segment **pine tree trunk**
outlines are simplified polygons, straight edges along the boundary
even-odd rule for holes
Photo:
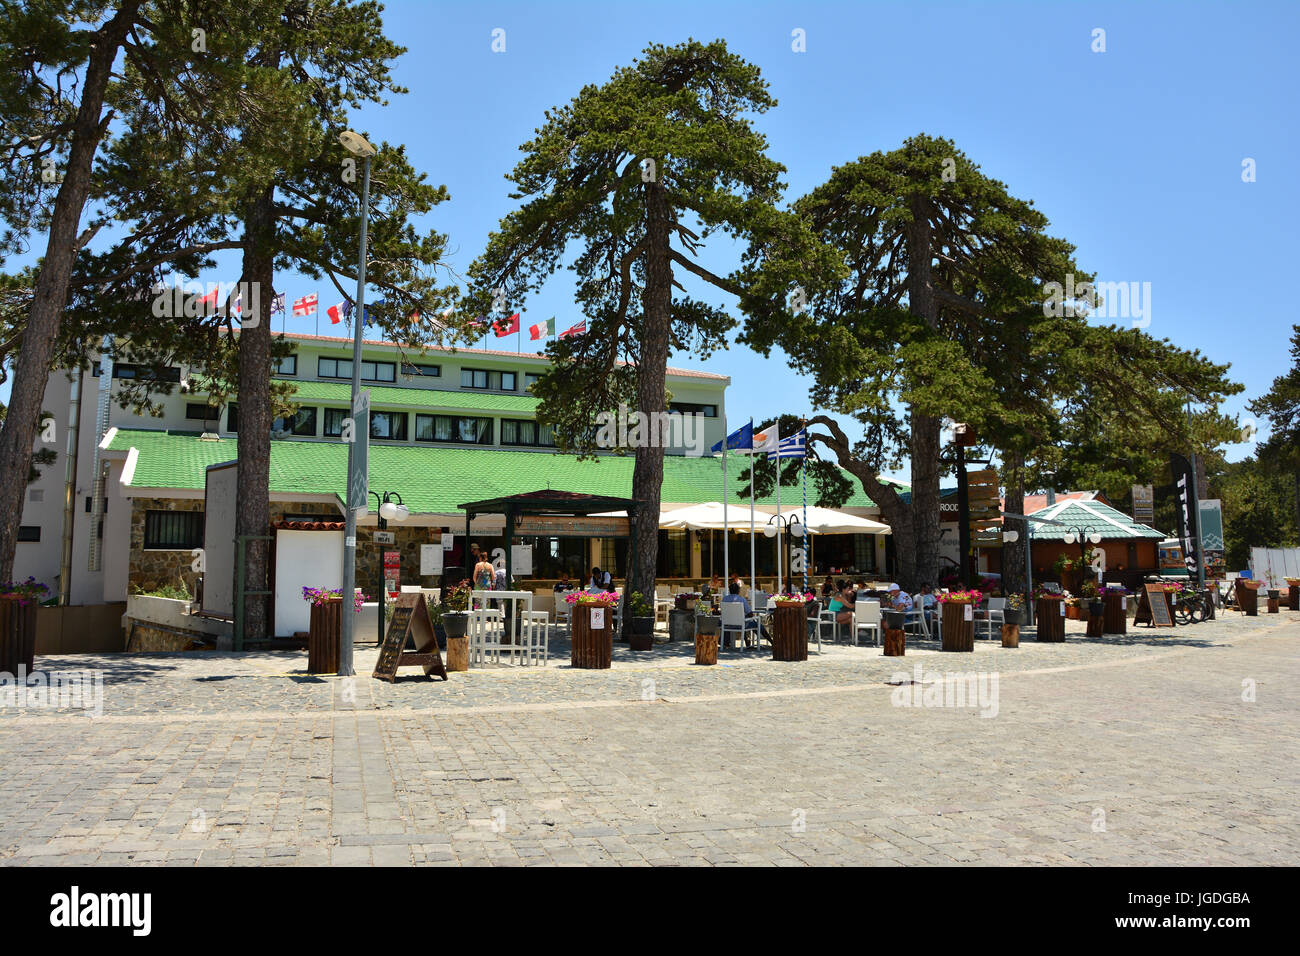
[[[114,59],[125,35],[134,20],[140,0],[124,0],[117,14],[95,33],[81,89],[81,98],[72,129],[68,160],[54,204],[46,250],[39,271],[21,345],[14,366],[13,384],[8,407],[0,432],[0,581],[11,581],[18,533],[42,405],[78,245],[78,228],[89,193],[93,160],[107,125],[100,117]]]
[[[269,467],[272,415],[270,391],[272,336],[269,312],[273,285],[274,214],[272,190],[268,189],[250,202],[244,223],[248,242],[243,255],[243,280],[258,291],[252,298],[256,312],[249,311],[251,303],[245,301],[238,344],[239,354],[238,390],[239,418],[236,517],[236,535],[259,536],[269,535]],[[245,586],[248,591],[266,591],[269,586],[269,541],[248,540],[246,548]],[[268,637],[267,598],[250,596],[244,603],[244,641]]]
[[[645,423],[659,420],[643,417],[665,411],[665,379],[670,340],[672,281],[670,246],[669,210],[663,184],[659,182],[645,183],[647,226],[645,268],[646,275],[643,299],[644,321],[637,372],[637,405]],[[633,477],[633,496],[639,503],[636,521],[636,550],[634,576],[629,581],[628,590],[653,596],[657,564],[658,535],[664,453],[661,441],[643,441],[636,450]],[[643,438],[652,430],[645,426]]]
[[[940,418],[912,411],[910,451],[912,484],[910,507],[913,525],[912,541],[915,565],[910,577],[900,574],[902,586],[913,592],[922,584],[935,584],[939,570],[940,512],[939,475]],[[937,307],[932,280],[931,268],[933,256],[929,203],[921,198],[911,202],[913,219],[907,229],[909,311],[924,321],[931,329],[938,328]],[[906,542],[895,539],[900,553]]]
[[[1026,550],[1030,544],[1025,521],[1015,519],[1004,522],[1004,530],[1015,530],[1019,536],[1016,542],[1004,542],[1002,552],[1002,575],[1004,593],[1022,592],[1026,590],[1025,572],[1026,564]],[[1006,466],[1004,474],[1005,499],[1004,512],[1024,515],[1024,459],[1022,454],[1008,453],[1004,459]]]

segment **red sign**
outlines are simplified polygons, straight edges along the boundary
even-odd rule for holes
[[[401,555],[400,551],[384,551],[384,571],[385,589],[392,594],[397,594],[399,590]]]

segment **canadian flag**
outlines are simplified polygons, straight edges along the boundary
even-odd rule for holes
[[[296,299],[292,307],[292,311],[295,316],[308,316],[313,314],[317,311],[318,297],[316,293]]]

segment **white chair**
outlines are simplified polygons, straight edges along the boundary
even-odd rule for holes
[[[654,603],[654,616],[656,624],[659,620],[662,611],[663,619],[666,625],[668,619],[668,615],[675,605],[674,600],[668,587],[664,586],[656,586],[656,591]]]
[[[738,601],[726,601],[721,604],[722,636],[724,642],[729,633],[734,635],[738,634],[748,647],[747,631],[754,631],[756,645],[759,632],[759,625],[756,619],[745,617],[743,604]]]
[[[571,631],[571,606],[564,598],[564,591],[556,595],[555,610],[556,626],[563,626]]]
[[[837,615],[843,611],[832,611],[828,609],[824,609],[819,611],[817,623],[817,629],[819,648],[820,651],[821,636],[824,628],[829,627],[831,630],[831,642],[838,644],[841,625],[836,621]]]
[[[503,612],[497,608],[477,608],[470,611],[467,633],[471,665],[484,666],[490,655],[494,661],[499,663],[503,632]]]
[[[874,635],[874,643],[878,645],[880,641],[881,625],[882,616],[879,601],[871,600],[860,600],[855,602],[853,643],[856,647],[858,632],[867,630],[869,636]]]
[[[1005,614],[1006,598],[989,598],[984,620],[986,627],[986,638],[992,639],[994,622],[998,624],[999,630],[1005,622]]]
[[[929,624],[924,609],[917,607],[904,612],[904,631],[914,627],[913,633],[919,633],[927,639],[930,638]]]
[[[525,653],[525,663],[531,665],[539,662],[545,667],[549,659],[549,614],[545,611],[523,611],[523,646]]]

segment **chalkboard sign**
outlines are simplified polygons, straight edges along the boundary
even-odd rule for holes
[[[1135,618],[1135,624],[1147,624],[1151,626],[1173,626],[1171,611],[1166,598],[1166,593],[1161,584],[1147,584],[1139,594],[1139,602]]]
[[[438,675],[447,681],[448,675],[439,650],[424,594],[420,593],[400,594],[395,601],[373,676],[391,683],[395,681],[397,668],[404,666],[422,666],[426,676]],[[404,651],[408,637],[413,641],[415,651]]]

